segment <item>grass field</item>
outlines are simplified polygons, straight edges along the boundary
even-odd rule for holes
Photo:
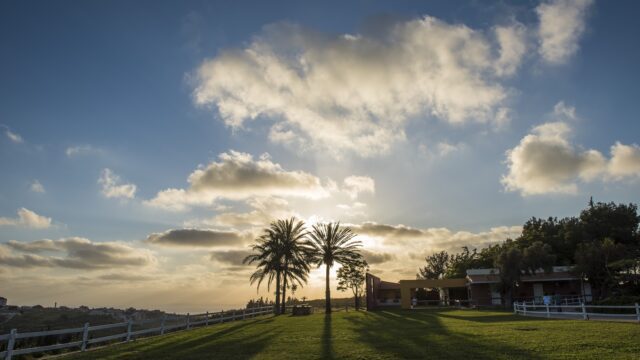
[[[595,321],[551,320],[515,316],[509,313],[471,310],[420,310],[412,311],[392,310],[394,311],[333,313],[330,317],[320,313],[305,317],[272,316],[179,332],[165,336],[138,340],[131,343],[111,346],[69,356],[64,359],[199,359],[204,358],[227,359],[317,359],[321,358],[376,359],[440,359],[444,358],[465,359],[640,359],[640,325],[633,323],[620,323]]]

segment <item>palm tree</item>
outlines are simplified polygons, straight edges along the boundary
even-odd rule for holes
[[[313,229],[309,235],[315,254],[313,260],[317,263],[319,268],[323,263],[326,267],[326,293],[325,291],[326,300],[325,304],[327,313],[331,313],[330,292],[330,269],[336,263],[344,264],[348,263],[353,259],[361,257],[357,248],[361,246],[361,242],[352,239],[357,235],[349,227],[340,227],[340,222],[336,223],[319,224],[313,225]]]
[[[307,282],[307,278],[310,267],[309,262],[313,249],[306,237],[306,232],[304,228],[304,222],[292,218],[287,220],[280,220],[272,222],[268,228],[264,229],[263,235],[258,238],[252,248],[255,253],[246,257],[243,262],[249,264],[256,263],[257,270],[250,276],[251,284],[258,282],[258,290],[261,283],[266,279],[269,288],[274,279],[276,284],[276,299],[275,303],[276,313],[284,313],[286,300],[286,289],[289,284],[297,284],[301,286]]]
[[[256,240],[255,244],[251,247],[254,253],[246,257],[242,263],[249,264],[256,263],[256,271],[250,275],[250,283],[253,285],[256,281],[258,292],[262,282],[267,279],[268,291],[274,279],[276,283],[276,299],[275,304],[276,314],[279,310],[279,299],[282,267],[281,266],[281,247],[280,238],[269,228],[264,230],[264,233]]]
[[[279,220],[271,225],[271,231],[279,237],[281,246],[282,290],[281,313],[285,313],[286,299],[286,289],[292,285],[296,285],[303,286],[307,281],[308,274],[310,270],[309,260],[314,249],[306,237],[307,235],[303,221],[297,221],[295,217],[285,220]]]

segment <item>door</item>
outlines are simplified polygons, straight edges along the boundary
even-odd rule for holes
[[[534,298],[535,303],[542,303],[544,294],[543,285],[542,283],[535,283],[533,284],[534,296],[535,300]]]

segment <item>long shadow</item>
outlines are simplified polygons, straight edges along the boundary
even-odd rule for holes
[[[484,360],[500,358],[516,358],[539,359],[537,355],[520,348],[497,342],[485,335],[479,335],[472,332],[460,331],[451,332],[443,322],[438,312],[426,312],[396,311],[392,310],[367,313],[367,316],[358,318],[346,318],[354,324],[359,335],[359,340],[383,354],[388,354],[398,358],[424,358],[455,359],[466,358]]]
[[[324,318],[324,322],[322,338],[322,359],[334,359],[335,355],[333,350],[332,337],[332,319],[331,314],[325,314]]]
[[[248,359],[257,355],[277,337],[276,328],[260,326],[262,324],[270,323],[274,320],[269,318],[220,326],[214,325],[208,328],[178,333],[145,341],[123,344],[119,351],[118,359],[194,359],[211,358],[222,359],[226,358],[235,359]],[[100,358],[100,350],[94,353],[90,352],[86,353],[87,359]],[[82,355],[77,358],[86,358]]]
[[[496,323],[511,322],[530,321],[533,319],[528,317],[514,315],[510,313],[505,313],[502,315],[487,315],[480,312],[463,316],[449,314],[448,311],[441,311],[443,312],[438,312],[438,316],[448,318],[460,320],[465,321],[470,321],[482,323]]]

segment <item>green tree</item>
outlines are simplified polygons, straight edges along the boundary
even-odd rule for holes
[[[552,252],[552,248],[549,244],[545,244],[540,241],[537,241],[525,248],[523,252],[522,265],[522,270],[528,274],[534,274],[541,269],[545,272],[551,272],[552,268],[555,263],[556,257]]]
[[[522,264],[522,252],[515,246],[508,246],[496,257],[495,265],[498,269],[500,273],[500,286],[502,294],[505,299],[505,305],[510,307],[513,297],[513,291],[520,281]]]
[[[326,276],[325,305],[327,314],[331,312],[330,285],[330,269],[336,263],[344,265],[359,257],[358,249],[361,245],[361,242],[353,239],[356,235],[349,227],[341,227],[339,222],[333,223],[318,224],[314,225],[309,237],[314,249],[312,260],[320,266],[326,265]]]
[[[438,279],[444,276],[446,272],[449,265],[449,255],[445,250],[437,252],[430,255],[425,258],[426,266],[419,268],[419,272],[417,275],[418,278],[429,279]]]
[[[360,298],[364,290],[363,287],[365,281],[366,273],[369,269],[368,264],[362,257],[355,258],[351,261],[343,265],[337,272],[338,285],[337,290],[344,291],[350,290],[353,292],[355,300],[355,309],[359,311],[360,305]]]

